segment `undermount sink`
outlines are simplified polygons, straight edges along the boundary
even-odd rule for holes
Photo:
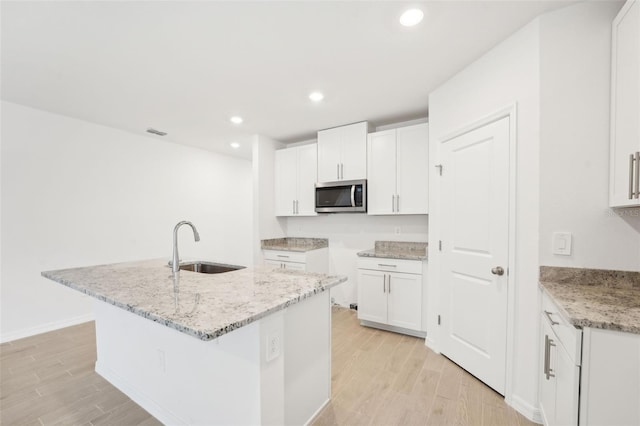
[[[201,261],[196,261],[194,262],[180,263],[179,269],[189,271],[206,274],[215,274],[229,272],[246,268],[243,266],[232,265]]]

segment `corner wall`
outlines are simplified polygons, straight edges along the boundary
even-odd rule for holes
[[[201,258],[242,265],[252,265],[251,247],[252,235],[251,162],[126,132],[2,101],[1,192],[1,257],[1,310],[0,341],[7,341],[93,319],[91,298],[39,276],[41,271],[47,270],[153,258],[170,259],[172,250],[172,231],[178,220],[191,220],[200,231],[201,241],[196,244],[188,228],[180,231],[180,253],[183,258]]]
[[[540,235],[539,252],[541,265],[640,271],[640,209],[608,209],[611,42],[611,23],[624,2],[583,2],[540,17],[541,88],[540,191]],[[568,256],[552,254],[552,234],[557,231],[573,233],[572,255]]]

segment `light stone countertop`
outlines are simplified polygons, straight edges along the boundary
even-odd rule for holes
[[[376,241],[374,249],[367,250],[358,252],[357,255],[361,257],[370,257],[395,259],[418,260],[422,261],[428,259],[427,248],[427,243],[419,242],[380,241]]]
[[[264,250],[276,250],[298,252],[305,252],[329,247],[328,239],[314,238],[285,237],[287,238],[268,239],[261,241],[261,248]]]
[[[179,274],[178,292],[174,291],[175,286],[174,279],[166,259],[149,260],[42,272],[42,276],[153,321],[203,340],[211,340],[312,296],[346,281],[347,277],[261,267],[249,268],[218,274],[205,274],[181,270]]]
[[[582,328],[587,327],[619,331],[640,334],[640,272],[613,271],[572,268],[556,268],[543,266],[541,269],[540,286],[563,311],[565,318],[574,326]]]

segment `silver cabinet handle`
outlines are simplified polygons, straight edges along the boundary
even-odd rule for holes
[[[395,267],[393,268],[397,267],[397,265],[391,264],[378,264],[378,266],[383,267]]]
[[[296,214],[299,214],[299,200],[297,200],[295,201],[296,207]]]
[[[341,168],[341,172],[340,173],[341,177],[339,178],[344,179],[344,167],[343,163],[341,163],[340,168]]]
[[[383,293],[386,293],[386,274],[383,274]]]
[[[354,207],[356,206],[355,201],[355,190],[356,186],[352,184],[350,193],[351,201],[351,206]]]
[[[292,200],[292,214],[293,214],[297,213],[295,211],[295,200]]]
[[[399,194],[396,194],[396,212],[400,213],[399,204]]]
[[[633,180],[634,168],[634,160],[635,162],[634,154],[630,154],[629,161],[629,186],[628,199],[632,199],[634,196]]]
[[[635,197],[636,199],[640,198],[640,151],[639,151],[635,153]]]
[[[500,267],[502,266],[498,266],[491,269],[491,273],[495,275],[502,276],[504,273],[504,268]]]
[[[551,312],[544,310],[546,311],[543,311],[547,317],[550,322],[551,325],[557,325],[560,323],[555,321],[551,318]]]
[[[388,279],[388,292],[390,295],[391,291],[391,277],[389,274]]]
[[[392,194],[392,212],[395,212],[395,195]]]
[[[544,368],[543,366],[544,373],[546,377],[546,380],[549,380],[550,376],[549,368],[550,360],[550,340],[548,336],[549,335],[545,335],[544,359]]]
[[[546,378],[548,381],[550,377],[555,377],[555,374],[552,373],[552,369],[550,365],[551,351],[551,347],[555,347],[556,346],[552,339],[548,338],[548,336],[545,336],[548,349],[546,363],[547,363]]]
[[[337,180],[340,180],[340,165],[341,164],[337,163]]]
[[[287,255],[282,255],[278,254],[277,257],[285,258],[289,258],[289,256]]]

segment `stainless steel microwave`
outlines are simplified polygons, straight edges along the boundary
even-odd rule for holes
[[[367,180],[360,180],[340,181],[315,184],[315,198],[316,204],[315,211],[319,213],[367,212]]]

